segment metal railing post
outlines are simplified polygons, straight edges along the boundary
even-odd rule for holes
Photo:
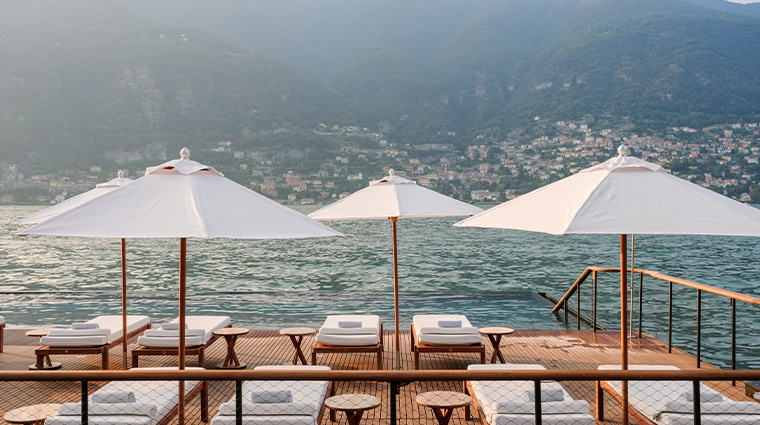
[[[672,353],[672,319],[673,313],[672,315],[673,305],[673,283],[669,281],[669,299],[668,322],[668,353]]]
[[[639,273],[640,277],[639,288],[639,294],[638,307],[639,311],[638,320],[638,337],[641,338],[642,334],[642,320],[643,312],[642,308],[643,298],[643,273]]]
[[[581,294],[580,290],[581,286],[580,283],[576,289],[577,307],[576,313],[577,319],[577,330],[580,330],[581,318]]]
[[[702,291],[698,289],[697,297],[697,301],[698,305],[697,308],[697,348],[696,346],[697,354],[697,368],[700,368],[701,364],[701,308],[702,304],[701,300],[702,296]]]
[[[731,298],[731,317],[732,315],[731,324],[731,336],[732,344],[731,342],[732,350],[732,370],[736,370],[736,299]],[[734,379],[731,384],[736,387],[736,382]]]
[[[593,328],[593,332],[596,333],[597,329],[597,272],[593,270],[592,274],[593,286],[593,322],[592,326]]]
[[[391,425],[397,425],[397,396],[400,392],[400,386],[399,382],[393,381],[390,384],[390,421]]]
[[[88,425],[88,412],[89,408],[88,403],[88,381],[82,381],[81,390],[81,425]]]
[[[236,396],[235,400],[236,404],[235,413],[235,417],[236,425],[243,425],[243,402],[242,385],[242,381],[237,380],[239,381],[235,381],[236,391]]]
[[[534,385],[535,415],[535,424],[538,425],[542,424],[542,408],[541,385],[541,380],[536,380]]]
[[[696,425],[701,425],[701,398],[699,381],[693,381],[693,397],[694,409],[693,407],[694,415],[694,419],[693,423]]]

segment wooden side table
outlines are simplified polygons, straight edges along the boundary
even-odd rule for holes
[[[56,415],[61,405],[59,404],[38,404],[19,408],[9,411],[4,415],[3,419],[9,423],[18,424],[42,424],[48,418]]]
[[[59,362],[52,362],[49,355],[45,354],[43,365],[43,370],[51,370],[60,369],[63,365]],[[25,335],[31,337],[36,337],[41,338],[48,335],[52,328],[41,328],[39,329],[35,329],[25,332]],[[29,370],[37,370],[37,366],[36,363],[29,366]]]
[[[493,347],[493,352],[491,360],[492,364],[496,362],[497,358],[502,363],[506,363],[506,362],[500,350],[500,343],[502,336],[510,334],[514,332],[514,330],[510,328],[502,327],[485,327],[478,330],[481,335],[487,336],[491,343]]]
[[[213,331],[213,335],[223,336],[227,344],[227,355],[222,365],[218,365],[217,368],[224,369],[241,369],[246,367],[246,364],[239,361],[234,350],[235,345],[237,340],[240,335],[244,335],[250,331],[244,328],[233,328],[221,328]]]
[[[370,410],[377,408],[381,404],[381,400],[377,397],[365,394],[346,394],[329,397],[325,402],[325,406],[332,410],[345,412],[349,425],[359,425],[364,412]]]
[[[463,393],[448,391],[433,391],[420,394],[416,397],[416,402],[421,405],[432,408],[439,425],[447,425],[451,418],[453,410],[456,408],[468,406],[471,402],[471,397]]]
[[[297,365],[299,360],[301,361],[304,366],[308,364],[304,354],[301,348],[301,343],[304,336],[316,334],[314,333],[318,332],[314,329],[305,327],[295,327],[293,328],[286,328],[279,331],[280,334],[289,337],[295,349],[295,353],[293,361],[293,365]]]

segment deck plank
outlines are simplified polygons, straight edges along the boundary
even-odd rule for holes
[[[549,369],[595,369],[602,364],[617,364],[620,360],[620,337],[618,331],[597,331],[518,330],[502,339],[501,347],[506,360],[511,363],[538,363]],[[79,400],[80,384],[69,382],[0,382],[0,418],[6,411],[32,404],[58,402],[75,402]],[[253,330],[239,338],[236,349],[240,361],[246,363],[249,369],[261,365],[292,364],[294,351],[289,339],[272,330]],[[440,390],[462,391],[462,382],[432,381],[428,382],[413,382],[400,388],[397,417],[399,424],[436,424],[432,411],[417,404],[413,399],[421,392]],[[696,369],[696,358],[674,347],[672,355],[667,352],[667,344],[645,333],[642,339],[630,339],[629,360],[631,364],[671,364],[683,369]],[[24,370],[34,362],[34,350],[38,339],[24,336],[24,330],[6,329],[5,353],[0,354],[0,370]],[[337,393],[365,393],[380,397],[383,402],[380,407],[365,414],[362,424],[387,424],[390,419],[389,393],[391,385],[381,382],[338,382]],[[421,355],[421,368],[429,370],[464,369],[470,364],[479,362],[478,355],[469,353],[433,353]],[[372,370],[375,366],[375,355],[327,353],[318,358],[318,363],[339,370]],[[101,366],[97,355],[82,356],[60,355],[53,358],[63,364],[65,370],[96,370]],[[219,405],[234,396],[234,382],[210,382],[210,417],[217,413]],[[593,412],[595,402],[593,382],[563,382],[564,386],[574,398],[588,401]],[[212,368],[223,361],[226,354],[225,340],[220,339],[206,351],[206,368]],[[386,330],[384,337],[385,347],[383,364],[386,370],[393,369],[395,362],[394,333]],[[414,356],[409,349],[410,336],[408,331],[401,331],[401,369],[412,369]],[[708,384],[732,399],[745,400],[743,384],[732,387],[728,381]],[[139,364],[144,367],[176,365],[176,357],[142,357]],[[621,424],[621,409],[616,403],[609,401],[605,404],[606,424]],[[200,400],[196,399],[187,405],[187,423],[200,424]],[[109,351],[111,369],[121,369],[121,345]],[[311,360],[311,348],[316,341],[313,335],[304,337],[302,346],[307,359]],[[464,419],[464,409],[456,409],[450,423],[459,425],[472,424]],[[96,382],[90,384],[90,393],[100,388],[104,383]],[[490,359],[492,352],[491,344],[486,340],[486,358]],[[189,357],[188,366],[197,366],[197,357]],[[339,412],[337,424],[346,424],[345,416]],[[330,424],[329,417],[325,415],[322,424]],[[714,367],[703,362],[702,367],[708,369]],[[129,349],[137,347],[132,339]]]

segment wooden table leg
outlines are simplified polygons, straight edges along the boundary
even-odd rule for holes
[[[240,365],[234,349],[235,344],[238,337],[238,335],[224,335],[227,345],[227,355],[222,366],[226,368],[232,365],[236,367]]]
[[[449,424],[454,408],[433,408],[434,413],[439,424],[440,425],[447,425]]]
[[[299,336],[289,335],[292,343],[296,351],[294,356],[293,363],[295,365],[297,365],[299,360],[301,361],[304,366],[308,364],[304,355],[301,349],[301,343],[304,336]]]
[[[364,412],[364,410],[360,410],[356,411],[345,411],[345,412],[348,422],[349,425],[359,425]]]
[[[493,348],[493,352],[491,360],[491,364],[495,363],[497,358],[500,362],[504,364],[506,362],[500,350],[500,342],[503,335],[490,335],[489,333],[488,337],[492,344]]]

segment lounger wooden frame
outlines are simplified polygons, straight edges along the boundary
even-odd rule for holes
[[[480,363],[485,365],[485,346],[482,342],[468,345],[445,345],[418,343],[416,340],[416,336],[413,323],[410,324],[411,338],[411,349],[414,354],[414,370],[419,369],[420,359],[420,353],[480,353]]]
[[[623,402],[622,397],[614,388],[604,381],[596,381],[595,395],[596,399],[596,404],[595,413],[597,421],[604,421],[604,393],[605,391],[622,406]],[[639,424],[646,425],[657,425],[656,423],[629,404],[629,414],[634,417]]]
[[[312,347],[311,360],[312,358],[311,365],[317,365],[317,354],[336,353],[376,353],[377,357],[376,362],[377,370],[383,370],[383,352],[384,348],[383,343],[383,326],[380,322],[379,337],[379,343],[375,345],[357,346],[328,345],[318,342]]]
[[[79,355],[90,354],[101,354],[101,370],[109,370],[109,349],[122,343],[124,339],[123,336],[105,345],[90,347],[66,347],[40,346],[35,349],[36,361],[36,366],[38,370],[42,370],[45,362],[45,357],[50,355],[67,354]],[[132,338],[151,328],[151,324],[148,323],[128,333],[126,341]]]
[[[144,356],[179,356],[179,347],[149,347],[141,345],[133,350],[131,355],[132,359],[132,368],[138,368],[139,357]],[[199,359],[199,367],[205,367],[205,349],[213,344],[218,339],[222,337],[218,335],[214,334],[204,345],[193,347],[186,347],[185,352],[185,356],[192,356],[197,355]],[[231,323],[224,327],[228,328],[232,327]]]

